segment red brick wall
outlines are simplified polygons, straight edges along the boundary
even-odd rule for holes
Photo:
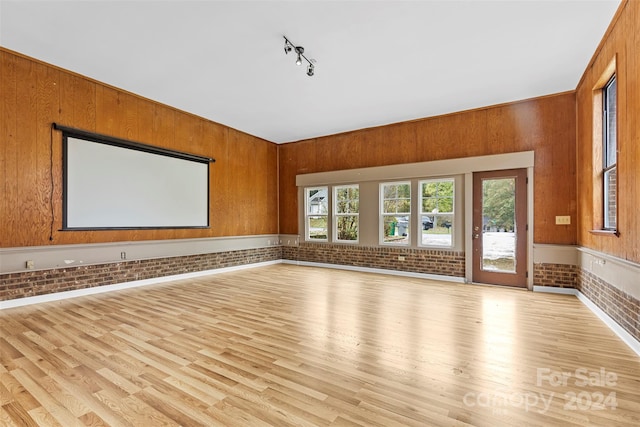
[[[370,247],[314,243],[302,243],[298,246],[283,247],[283,259],[290,260],[333,264],[400,271],[465,278],[465,256],[463,252],[458,252],[435,250],[427,250],[391,247]],[[397,260],[399,256],[404,257],[404,261]]]
[[[617,323],[637,340],[640,341],[640,300],[618,289],[589,272],[582,269],[578,269],[577,279],[577,289],[590,300],[613,319]]]
[[[0,275],[0,301],[95,287],[107,285],[180,274],[282,259],[281,246],[272,247],[175,257],[130,261],[45,270],[23,272]]]
[[[535,263],[534,266],[534,278],[533,282],[534,286],[545,286],[565,288],[575,288],[577,280],[577,266],[573,265],[563,264]]]

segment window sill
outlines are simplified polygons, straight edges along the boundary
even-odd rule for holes
[[[619,231],[617,230],[589,230],[589,234],[590,233],[594,235],[608,236],[612,236],[619,237],[620,235]]]

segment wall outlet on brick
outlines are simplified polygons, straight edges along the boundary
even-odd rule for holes
[[[398,255],[398,261],[405,261],[405,256]]]

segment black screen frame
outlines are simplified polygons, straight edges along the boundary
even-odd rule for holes
[[[88,131],[69,127],[53,123],[52,128],[62,132],[62,166],[63,170],[62,213],[62,231],[87,231],[110,230],[140,230],[173,229],[205,229],[210,228],[211,221],[210,194],[210,183],[211,173],[210,164],[216,161],[212,158],[193,154],[109,136]],[[85,141],[138,151],[150,154],[164,156],[205,164],[207,168],[207,180],[206,187],[207,197],[206,224],[200,225],[173,225],[161,226],[157,225],[139,226],[70,226],[68,220],[68,186],[69,182],[68,147],[68,141],[69,137]]]

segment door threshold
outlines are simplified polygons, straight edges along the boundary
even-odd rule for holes
[[[495,287],[505,289],[524,290],[528,291],[529,290],[527,286],[519,286],[505,285],[486,283],[471,281],[470,284],[480,286]]]

